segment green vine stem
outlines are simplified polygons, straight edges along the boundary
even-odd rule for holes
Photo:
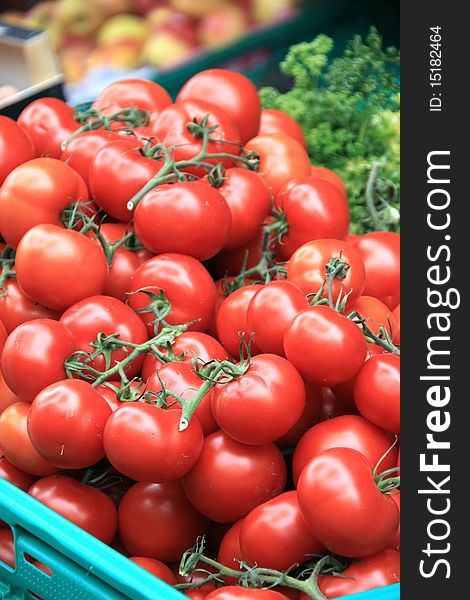
[[[400,355],[400,349],[394,345],[387,330],[382,326],[381,326],[377,335],[372,332],[366,323],[367,319],[363,318],[358,311],[354,311],[347,316],[360,327],[366,337],[367,341],[374,343],[389,352]]]

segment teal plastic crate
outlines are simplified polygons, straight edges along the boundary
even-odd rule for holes
[[[21,600],[34,598],[31,591],[46,600],[184,600],[185,596],[148,573],[115,551],[11,484],[0,478],[0,518],[10,525],[15,535],[16,568],[12,569],[0,561],[0,599]],[[392,586],[350,596],[346,600],[399,600],[401,587],[397,584]],[[52,577],[39,570],[25,558],[25,554],[51,567]]]

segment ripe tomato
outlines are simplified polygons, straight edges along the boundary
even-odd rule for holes
[[[276,496],[283,491],[286,481],[286,466],[280,450],[273,444],[251,446],[238,443],[223,432],[215,432],[206,438],[199,458],[194,467],[183,479],[184,490],[190,502],[202,514],[214,521],[230,523],[244,516],[254,507]]]
[[[27,491],[32,484],[36,481],[36,477],[17,468],[4,457],[0,457],[0,477],[10,482],[24,491]]]
[[[66,164],[58,160],[50,158],[37,158],[21,165],[10,173],[0,190],[0,232],[7,243],[15,249],[26,232],[36,225],[49,223],[63,228],[61,213],[67,206],[79,200],[84,202],[88,201],[88,193],[85,182],[73,169]]]
[[[124,495],[119,506],[118,518],[119,522],[119,536],[125,548],[133,555],[148,557],[167,562],[171,561],[180,560],[182,553],[193,546],[197,538],[207,532],[209,528],[209,522],[195,510],[186,497],[180,480],[160,484],[144,483],[138,483],[131,487]]]
[[[378,333],[380,328],[383,326],[389,334],[395,331],[395,320],[392,311],[380,300],[371,296],[360,296],[352,306],[347,310],[353,311],[357,311],[362,317],[366,319],[366,325],[376,336]]]
[[[46,97],[37,99],[27,106],[21,113],[18,118],[18,123],[29,135],[34,145],[36,156],[47,156],[58,159],[60,158],[62,151],[62,143],[70,137],[79,127],[79,125],[73,115],[73,109],[63,101],[59,99],[51,97]]]
[[[252,358],[248,369],[244,374],[231,381],[216,386],[212,400],[212,409],[215,419],[222,430],[233,439],[244,444],[262,445],[273,441],[288,432],[301,416],[305,403],[305,387],[298,371],[285,359],[273,354],[261,354]]]
[[[332,386],[346,381],[355,375],[361,367],[366,356],[367,348],[365,336],[359,328],[349,319],[327,306],[317,305],[304,310],[297,315],[287,329],[284,336],[284,350],[288,360],[295,366],[306,379],[323,386]]]
[[[8,335],[8,333],[4,325],[0,319],[0,358],[2,353],[4,345]]]
[[[335,278],[333,282],[333,302],[336,302],[340,292],[349,293],[348,301],[351,305],[362,294],[365,283],[365,271],[364,264],[358,251],[352,246],[341,240],[329,239],[319,239],[307,243],[296,250],[291,257],[287,269],[287,279],[300,287],[305,294],[317,293],[321,288],[326,276],[326,266],[332,258],[340,259],[346,262],[349,266],[344,278]],[[322,297],[328,297],[327,285]]]
[[[400,430],[400,357],[395,354],[388,353],[375,356],[366,361],[356,377],[354,388],[354,400],[360,413],[371,422],[389,431],[399,434]]]
[[[12,391],[7,385],[4,379],[3,374],[0,369],[0,414],[10,405],[22,400],[16,395]]]
[[[100,540],[109,545],[117,532],[117,512],[114,503],[104,492],[84,484],[70,477],[58,475],[41,478],[29,490],[30,495]]]
[[[400,523],[399,523],[394,537],[390,542],[388,547],[394,550],[400,551]],[[392,498],[397,506],[400,513],[401,508],[400,495],[400,491],[395,489],[394,493],[390,494]],[[399,465],[399,459],[398,461],[398,467]]]
[[[264,352],[272,353],[285,357],[283,343],[284,333],[296,315],[309,306],[307,299],[301,290],[294,284],[288,281],[281,280],[271,282],[261,287],[256,286],[257,290],[248,307],[247,322],[249,330],[255,332],[257,346]]]
[[[202,264],[192,257],[179,254],[162,254],[146,261],[137,269],[132,278],[130,291],[129,304],[134,310],[145,308],[151,303],[149,297],[142,292],[136,293],[140,288],[150,288],[156,293],[163,292],[171,305],[171,310],[164,320],[173,325],[193,322],[188,328],[194,331],[205,331],[210,325],[216,302],[216,291],[215,286],[209,274]],[[153,336],[153,322],[156,316],[152,313],[140,313],[139,315],[148,328],[149,334]]]
[[[314,458],[329,449],[337,447],[346,447],[357,451],[364,455],[370,463],[374,467],[393,445],[392,435],[358,415],[341,415],[317,424],[307,431],[298,444],[295,451],[293,461],[293,474],[294,482],[297,482],[305,466]],[[380,465],[380,472],[395,467],[397,458],[397,450],[394,446],[388,453]]]
[[[275,440],[276,445],[281,448],[293,448],[304,434],[314,425],[324,419],[323,408],[323,396],[321,387],[306,381],[305,380],[306,397],[304,409],[300,417],[288,431],[282,436]]]
[[[48,462],[62,469],[80,469],[93,465],[104,457],[103,433],[106,422],[112,411],[105,399],[87,382],[70,379],[52,384],[42,390],[32,402],[28,417],[28,433],[33,444],[38,451]]]
[[[217,589],[206,596],[206,600],[287,600],[287,597],[283,594],[272,589],[246,588],[238,586],[228,586]]]
[[[18,166],[36,157],[36,153],[32,142],[27,132],[18,125],[14,120],[4,116],[0,116],[0,187],[9,173]]]
[[[392,331],[393,337],[392,335],[393,343],[400,346],[400,304],[398,304],[395,308],[392,313],[394,322],[394,328]]]
[[[396,505],[389,495],[382,493],[374,480],[371,465],[364,455],[352,449],[339,447],[329,449],[310,461],[302,471],[297,486],[298,500],[301,512],[311,532],[333,553],[353,557],[365,557],[385,549],[395,534],[399,521],[399,513]]]
[[[235,276],[239,274],[243,268],[250,269],[258,265],[262,257],[262,249],[264,228],[260,228],[258,232],[253,239],[238,248],[230,250],[224,250],[217,255],[214,260],[215,270],[219,277]]]
[[[325,167],[311,165],[310,175],[315,178],[322,179],[330,182],[336,185],[344,195],[347,198],[347,192],[343,182],[341,178],[333,171]]]
[[[61,228],[55,225],[37,225],[28,231],[22,239],[17,249],[16,262],[17,281],[22,291],[30,298],[52,309],[63,310],[84,298],[102,293],[108,272],[108,266],[103,251],[89,238],[76,231]]]
[[[300,512],[296,491],[288,491],[256,507],[244,518],[240,528],[240,545],[244,561],[249,564],[280,571],[285,571],[295,564],[300,564],[308,560],[308,555],[323,553],[324,547],[313,535],[309,530]]]
[[[142,557],[131,557],[129,560],[136,564],[150,573],[159,579],[170,585],[176,585],[177,581],[175,576],[168,566],[162,562],[158,560],[150,558]]]
[[[161,185],[146,194],[137,206],[134,216],[134,225],[138,237],[147,248],[156,254],[172,252],[188,255],[202,261],[211,258],[221,250],[224,245],[230,230],[231,214],[227,203],[219,191],[204,181],[190,181],[173,184]]]
[[[223,109],[232,119],[239,131],[242,144],[244,144],[256,135],[259,129],[261,109],[258,92],[254,84],[244,75],[224,69],[210,69],[201,72],[192,77],[184,84],[177,97],[177,102],[195,99],[210,102]]]
[[[4,563],[13,569],[15,568],[15,548],[13,532],[10,527],[0,530],[0,561]]]
[[[393,310],[400,302],[400,235],[392,232],[373,232],[362,236],[355,245],[361,256],[365,265],[366,281],[363,294],[378,298]]]
[[[72,334],[62,323],[49,319],[37,319],[25,323],[17,327],[9,336],[5,344],[1,359],[1,368],[6,383],[11,390],[25,400],[30,401],[46,386],[66,378],[64,367],[64,361],[76,348],[76,344]]]
[[[261,112],[260,128],[259,126],[258,136],[268,133],[283,133],[288,135],[297,141],[306,149],[307,147],[307,143],[301,126],[297,122],[297,121],[288,114],[282,111],[274,109],[266,109]]]
[[[283,133],[266,133],[255,137],[246,144],[246,150],[256,152],[260,157],[260,163],[258,171],[264,180],[271,193],[275,196],[283,186],[292,179],[305,177],[310,174],[310,161],[306,151],[298,141]]]
[[[240,545],[240,531],[244,519],[240,519],[233,524],[227,531],[223,537],[218,548],[217,561],[222,564],[234,570],[241,571],[242,552]],[[235,578],[229,577],[223,578],[227,584],[235,582]]]

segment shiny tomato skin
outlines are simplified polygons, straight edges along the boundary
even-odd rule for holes
[[[284,334],[284,350],[287,358],[300,372],[303,377],[322,386],[330,386],[345,382],[355,375],[363,364],[367,351],[366,339],[362,331],[349,319],[327,306],[317,305],[304,310],[296,316]]]
[[[68,379],[53,384],[43,389],[32,402],[28,417],[28,433],[33,444],[40,454],[53,465],[63,469],[79,469],[91,466],[104,457],[103,434],[105,425],[112,412],[107,402],[88,382],[78,380]]]
[[[158,560],[146,557],[131,557],[129,560],[136,564],[150,573],[159,579],[163,581],[169,585],[176,585],[177,581],[175,576],[168,566],[162,562]]]
[[[282,436],[275,440],[276,445],[281,448],[291,448],[295,447],[302,436],[314,425],[323,420],[323,396],[321,387],[304,380],[306,393],[306,397],[304,409],[300,417],[288,431]]]
[[[219,191],[204,181],[189,181],[159,186],[145,195],[139,203],[134,213],[134,224],[137,236],[147,249],[156,254],[175,253],[189,255],[201,261],[214,257],[222,248],[230,231],[231,215],[228,204]]]
[[[232,118],[240,133],[242,145],[257,134],[260,123],[261,108],[258,92],[254,84],[244,75],[224,69],[208,69],[195,75],[184,84],[177,97],[177,102],[194,99],[210,102],[220,107]]]
[[[296,563],[300,564],[309,559],[308,554],[320,554],[324,553],[324,547],[313,535],[309,530],[300,512],[296,491],[288,491],[254,508],[243,520],[240,530],[240,545],[244,561],[251,565],[272,569],[283,572]]]
[[[343,182],[341,178],[333,171],[325,167],[311,165],[311,169],[310,173],[311,177],[325,180],[330,182],[337,186],[347,199],[347,192]]]
[[[203,265],[191,256],[170,253],[160,255],[147,260],[137,269],[132,278],[130,291],[129,304],[134,310],[147,307],[150,303],[148,296],[142,292],[136,293],[140,288],[152,288],[155,293],[163,292],[171,305],[171,310],[165,319],[171,326],[196,321],[187,328],[192,331],[206,331],[210,325],[215,307],[216,299],[216,289],[211,277]],[[156,318],[152,313],[139,313],[140,317],[147,326],[149,335],[153,336],[154,327],[150,323]]]
[[[205,516],[216,522],[230,523],[244,516],[253,508],[277,495],[283,491],[286,481],[286,466],[281,453],[274,444],[268,444],[256,446],[250,446],[234,441],[223,432],[215,432],[206,438],[200,457],[193,468],[183,479],[184,490],[191,504]]]
[[[3,351],[3,348],[8,335],[8,333],[4,325],[0,319],[0,358]]]
[[[400,356],[395,354],[387,353],[375,356],[366,361],[358,374],[354,384],[354,400],[360,413],[371,422],[389,431],[400,434]]]
[[[72,334],[62,323],[49,319],[37,319],[25,323],[17,327],[8,337],[1,358],[1,368],[6,383],[11,390],[25,400],[30,401],[45,387],[60,380],[66,379],[64,364],[65,359],[76,350],[76,344]]]
[[[43,478],[35,483],[29,490],[29,494],[47,506],[83,529],[103,542],[109,544],[115,536],[117,528],[117,512],[114,503],[104,492],[66,476],[56,475]]]
[[[275,196],[286,183],[292,179],[306,177],[310,174],[310,161],[307,152],[298,141],[283,133],[266,133],[255,137],[248,142],[245,147],[247,151],[255,151],[260,157],[260,164],[258,170],[270,192]]]
[[[12,119],[8,117],[0,115],[0,187],[9,173],[18,166],[36,157],[35,148],[27,132],[23,129]]]
[[[123,405],[111,415],[106,424],[103,438],[106,457],[119,472],[137,481],[147,481],[157,483],[176,480],[184,475],[191,469],[198,459],[203,446],[203,435],[201,426],[196,418],[192,418],[187,429],[179,433],[178,428],[182,410],[164,410],[153,405],[139,402],[131,402]]]
[[[392,313],[393,316],[394,328],[392,331],[392,337],[393,343],[399,346],[400,344],[400,304],[398,304],[394,309]]]
[[[16,258],[17,281],[22,291],[30,298],[52,309],[64,310],[86,297],[102,294],[108,273],[108,266],[103,251],[89,238],[76,231],[60,228],[55,225],[37,225],[26,233],[18,247]]]
[[[260,354],[251,358],[248,370],[242,375],[230,382],[216,386],[212,400],[212,409],[215,419],[222,430],[233,439],[244,444],[262,445],[273,441],[287,433],[300,417],[305,405],[305,387],[299,372],[285,359],[273,354]]]
[[[260,126],[258,132],[258,136],[267,133],[283,133],[288,135],[297,141],[306,149],[307,147],[307,143],[302,128],[293,117],[282,111],[275,109],[264,109],[261,113],[261,117]]]
[[[37,478],[31,474],[27,473],[16,467],[6,459],[3,455],[0,459],[0,478],[3,478],[24,491],[27,491],[36,480]]]
[[[283,342],[284,333],[296,315],[309,306],[307,299],[301,290],[294,283],[284,280],[270,282],[259,288],[248,305],[247,320],[249,329],[255,333],[257,346],[264,352],[285,356]]]
[[[124,547],[133,555],[153,558],[166,562],[180,560],[182,553],[193,546],[197,538],[207,532],[209,528],[209,523],[190,503],[185,495],[180,480],[160,484],[144,483],[137,483],[126,492],[121,501],[118,514],[119,522],[119,536]]]
[[[397,448],[390,448],[393,444],[393,436],[387,432],[358,415],[341,415],[319,423],[308,430],[300,440],[295,450],[293,461],[293,474],[294,482],[298,481],[302,471],[309,462],[326,450],[337,447],[346,447],[357,451],[364,455],[374,468],[384,454],[390,451],[379,466],[381,471],[395,467],[397,458]]]
[[[287,600],[285,595],[272,589],[261,589],[255,588],[251,589],[238,586],[228,586],[217,589],[206,596],[206,600]]]
[[[21,113],[18,118],[18,123],[29,135],[34,145],[35,151],[37,156],[47,156],[53,158],[59,159],[62,152],[62,143],[66,140],[79,128],[79,124],[74,118],[73,113],[73,109],[63,101],[59,99],[51,97],[45,97],[36,100],[29,104]]]
[[[223,537],[218,548],[217,561],[225,566],[238,571],[242,571],[240,563],[243,559],[240,544],[240,532],[244,519],[240,519],[233,524],[232,524]],[[236,581],[235,578],[229,577],[225,577],[224,579],[227,584],[229,584]]]
[[[395,535],[390,542],[388,547],[394,550],[400,551],[400,524],[399,522]],[[390,494],[391,498],[395,503],[400,511],[401,509],[400,490],[395,490],[394,493]],[[398,465],[399,467],[399,460]]]
[[[395,330],[395,319],[391,310],[380,300],[371,296],[367,296],[363,295],[358,298],[354,304],[349,308],[350,312],[357,311],[362,317],[366,319],[366,326],[376,335],[378,334],[381,327],[384,327],[390,336]]]

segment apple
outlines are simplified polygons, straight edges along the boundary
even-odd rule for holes
[[[199,18],[211,12],[225,3],[225,0],[169,0],[170,5],[177,11],[184,13],[192,17]]]
[[[167,7],[160,7],[153,10],[146,15],[146,20],[151,28],[152,34],[156,33],[163,30],[172,32],[183,38],[187,42],[193,45],[197,44],[197,26],[196,21],[187,15]]]
[[[105,16],[107,18],[133,10],[133,0],[93,0],[96,6],[98,6]]]
[[[251,10],[252,16],[256,23],[263,24],[269,23],[287,16],[293,12],[296,6],[296,0],[251,0]]]
[[[95,32],[101,25],[106,17],[102,9],[92,0],[58,0],[56,4],[57,5],[56,12],[58,25],[64,29],[66,33],[70,33],[76,35],[89,35]]]
[[[132,12],[141,16],[145,16],[151,11],[156,8],[160,8],[169,4],[164,0],[132,0]]]
[[[90,54],[88,64],[90,68],[101,66],[113,66],[127,69],[131,69],[135,68],[139,65],[140,61],[141,44],[135,40],[130,39],[126,40],[121,40],[105,46],[98,47]]]
[[[149,27],[146,21],[142,18],[136,15],[130,14],[122,14],[110,18],[104,23],[98,32],[97,41],[99,46],[103,46],[112,45],[121,40],[134,40],[142,45],[145,41],[149,33]]]
[[[199,24],[198,33],[200,42],[206,47],[211,48],[228,44],[242,37],[249,29],[249,22],[245,11],[239,6],[232,4],[226,4],[203,16]]]
[[[170,66],[183,60],[189,56],[193,50],[193,45],[189,43],[177,34],[170,31],[162,30],[152,34],[144,46],[141,57],[143,63],[149,64],[155,67],[162,68]]]
[[[5,24],[16,26],[26,25],[25,20],[23,13],[12,11],[6,11],[1,13],[0,14],[0,21]]]

